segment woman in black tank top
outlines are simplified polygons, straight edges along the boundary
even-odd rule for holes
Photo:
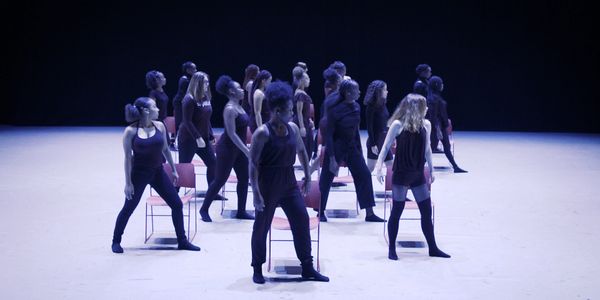
[[[389,246],[388,258],[392,260],[398,260],[395,247],[400,217],[404,209],[406,196],[409,188],[412,192],[419,207],[421,217],[421,227],[429,247],[429,255],[433,257],[443,257],[447,258],[451,256],[438,249],[435,239],[432,218],[432,212],[430,194],[425,178],[424,169],[426,160],[431,177],[431,182],[434,182],[430,143],[431,124],[424,118],[427,111],[426,99],[422,96],[417,94],[408,94],[401,102],[388,122],[389,129],[375,166],[375,172],[379,181],[383,183],[382,167],[385,158],[394,139],[396,140],[396,151],[393,166],[392,189],[393,206],[388,224]]]
[[[183,222],[182,202],[177,193],[173,184],[169,179],[162,166],[166,158],[173,171],[173,176],[177,182],[178,176],[170,151],[167,146],[166,130],[164,124],[155,121],[158,117],[159,109],[151,98],[141,97],[136,100],[133,105],[128,104],[125,109],[126,118],[128,122],[136,122],[125,129],[123,141],[123,146],[125,154],[125,192],[126,200],[117,218],[111,248],[114,253],[123,253],[123,249],[120,244],[122,235],[129,219],[138,204],[147,185],[150,184],[172,209],[172,219],[177,236],[179,250],[185,250],[200,251],[200,248],[190,243],[186,238]]]
[[[262,265],[266,260],[266,238],[277,206],[281,206],[291,225],[296,251],[302,267],[302,278],[306,280],[323,281],[330,280],[316,271],[313,267],[308,213],[302,196],[296,182],[293,165],[297,154],[304,170],[304,194],[309,190],[310,176],[308,169],[308,156],[297,127],[294,123],[290,122],[292,117],[292,90],[288,83],[274,82],[266,89],[265,98],[271,111],[270,120],[265,124],[257,128],[253,136],[250,151],[250,180],[252,184],[254,197],[254,205],[256,210],[251,242],[252,254],[252,265],[254,269],[253,281],[258,284],[264,284],[265,280],[262,274]]]

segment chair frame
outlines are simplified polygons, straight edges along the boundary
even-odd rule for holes
[[[174,164],[179,174],[185,174],[190,168],[192,174],[182,176],[190,176],[192,181],[189,185],[184,186],[184,194],[182,198],[183,205],[185,205],[187,201],[188,210],[187,214],[184,213],[183,218],[188,217],[187,232],[188,241],[192,241],[196,236],[198,229],[198,224],[197,217],[198,211],[197,206],[196,185],[196,181],[193,164],[189,163],[185,164]],[[172,214],[154,214],[153,206],[167,206],[165,202],[164,205],[149,205],[148,200],[152,197],[156,197],[153,193],[153,189],[149,185],[150,193],[150,197],[147,198],[145,208],[145,243],[155,234],[154,225],[154,217],[170,217]],[[192,197],[194,204],[194,231],[192,236],[191,232],[191,205]],[[164,163],[163,166],[164,170],[172,181],[173,180],[171,168],[168,163]],[[151,230],[149,235],[148,233],[148,216],[151,220],[150,224]],[[148,214],[148,207],[150,207],[150,214]]]

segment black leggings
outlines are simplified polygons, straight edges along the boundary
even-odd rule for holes
[[[139,203],[146,186],[150,184],[163,199],[171,209],[172,220],[176,233],[178,241],[186,240],[183,218],[183,205],[181,200],[168,176],[161,167],[152,169],[134,168],[131,173],[131,178],[134,188],[134,194],[131,200],[126,199],[123,207],[118,215],[113,235],[113,243],[120,243],[122,235],[130,217]]]
[[[209,140],[205,139],[206,146],[203,148],[199,148],[195,140],[178,141],[179,153],[179,163],[190,163],[196,153],[202,160],[207,168],[206,179],[207,177],[207,184],[211,184],[214,179],[215,175],[215,170],[216,160],[215,155],[212,144]]]
[[[216,165],[215,179],[210,184],[205,196],[205,199],[201,209],[207,211],[219,191],[227,181],[231,172],[232,168],[235,172],[238,180],[237,185],[238,212],[244,211],[246,206],[249,177],[248,165],[249,163],[247,158],[236,146],[223,144],[217,146],[218,161]]]
[[[449,138],[446,128],[440,128],[442,133],[442,142],[444,153],[448,160],[454,168],[458,168],[453,156],[451,149]],[[440,140],[437,133],[439,124],[434,125],[432,122],[431,134],[430,135],[431,143],[431,147],[432,151],[437,149]]]
[[[266,238],[271,226],[275,211],[278,205],[283,209],[289,221],[293,237],[296,254],[301,263],[305,263],[312,262],[311,249],[311,241],[309,225],[309,219],[305,203],[299,191],[293,195],[285,197],[280,197],[276,196],[272,197],[264,196],[265,207],[262,212],[256,211],[251,241],[252,257],[252,261],[251,265],[255,267],[261,266],[266,260]]]

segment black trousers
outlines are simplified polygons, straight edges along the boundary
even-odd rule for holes
[[[266,239],[272,222],[276,207],[281,206],[289,221],[293,237],[296,254],[301,263],[312,263],[311,248],[311,241],[308,215],[304,201],[299,191],[293,195],[281,197],[276,193],[272,193],[273,197],[264,196],[265,206],[262,212],[256,211],[251,241],[252,257],[252,266],[261,266],[266,260]]]
[[[353,179],[356,189],[356,193],[360,208],[362,209],[375,206],[373,187],[371,176],[371,174],[365,162],[361,153],[357,151],[352,151],[347,155],[346,162]],[[319,186],[321,193],[321,211],[325,211],[329,193],[335,175],[329,170],[330,158],[330,154],[328,149],[326,149],[322,169],[319,180]]]
[[[214,179],[215,175],[215,171],[216,159],[212,144],[206,138],[205,141],[206,145],[203,149],[198,147],[195,140],[190,140],[178,141],[179,155],[179,163],[189,163],[193,160],[194,154],[197,154],[203,161],[207,168],[206,179],[207,177],[207,183],[210,185]]]
[[[182,210],[183,206],[182,202],[176,190],[168,176],[161,167],[150,169],[134,168],[131,173],[131,179],[134,186],[134,194],[131,200],[126,199],[123,207],[118,215],[113,235],[113,243],[121,243],[121,238],[130,217],[137,206],[147,185],[150,184],[164,200],[172,210],[172,220],[176,233],[178,241],[182,241],[186,239],[184,227],[183,214]]]
[[[232,169],[234,170],[238,180],[237,186],[238,210],[245,210],[247,198],[249,177],[249,163],[247,158],[236,146],[232,145],[221,144],[217,146],[217,154],[219,159],[216,165],[215,177],[213,181],[211,181],[201,208],[207,210],[219,191],[227,181]]]
[[[432,151],[437,149],[439,143],[438,132],[438,128],[440,129],[442,134],[442,142],[444,153],[448,160],[454,168],[458,167],[456,163],[452,153],[448,134],[445,128],[439,128],[442,125],[432,123],[432,127],[430,136],[431,142],[431,147]]]

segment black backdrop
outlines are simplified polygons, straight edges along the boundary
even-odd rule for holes
[[[219,75],[228,74],[241,82],[246,64],[253,63],[272,72],[274,79],[290,80],[292,68],[296,61],[307,61],[312,81],[309,90],[318,107],[322,99],[322,71],[335,59],[346,62],[349,75],[360,83],[363,94],[370,80],[381,79],[388,83],[390,110],[410,90],[415,79],[414,67],[419,63],[430,63],[434,74],[443,77],[449,113],[457,130],[600,132],[599,119],[595,110],[595,68],[598,64],[597,30],[592,10],[575,2],[523,2],[519,4],[482,1],[459,5],[455,3],[378,5],[374,2],[355,5],[331,3],[312,6],[298,1],[276,6],[264,6],[259,8],[233,9],[234,3],[222,2],[219,6],[200,1],[195,3],[93,4],[83,2],[61,7],[57,1],[45,4],[22,2],[20,8],[5,12],[3,23],[9,54],[4,59],[8,66],[3,73],[5,88],[0,124],[27,125],[124,125],[123,106],[139,96],[147,95],[144,80],[145,71],[156,69],[162,71],[167,78],[166,92],[172,98],[175,93],[181,65],[186,60],[194,61],[199,69],[208,73],[214,83]],[[213,117],[214,126],[222,126],[221,114],[224,98],[215,93],[213,86],[215,113]]]

